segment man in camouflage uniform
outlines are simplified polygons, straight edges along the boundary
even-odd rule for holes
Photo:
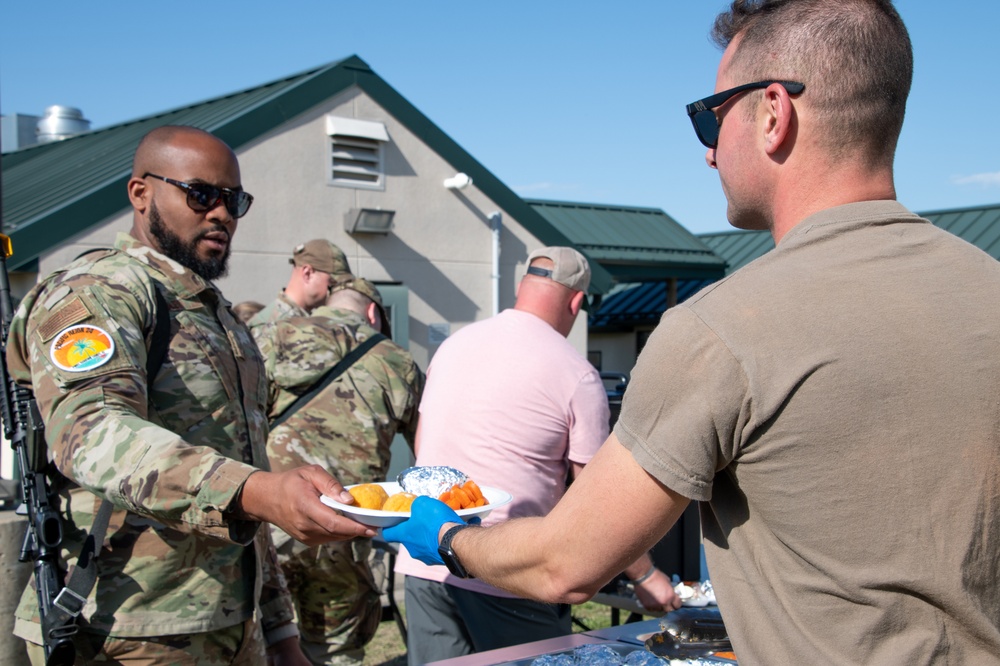
[[[317,467],[279,473],[266,472],[267,384],[261,359],[247,329],[235,319],[227,302],[210,281],[224,274],[237,218],[246,213],[253,198],[243,192],[236,156],[222,141],[199,129],[167,126],[150,131],[137,148],[127,192],[134,211],[132,230],[117,237],[114,248],[91,252],[43,280],[24,298],[12,323],[8,345],[8,368],[18,383],[33,388],[46,428],[54,484],[62,487],[62,509],[66,518],[62,556],[72,568],[103,499],[115,508],[97,562],[98,578],[79,619],[78,662],[141,660],[149,664],[265,664],[265,652],[302,664],[291,600],[277,568],[268,529],[258,529],[260,521],[272,521],[308,543],[373,534],[371,530],[329,511],[317,497],[343,493],[338,482]],[[37,664],[42,657],[36,595],[29,585],[17,610],[15,633],[29,642],[29,653]],[[156,292],[163,294],[171,325],[165,361],[154,377],[146,378],[146,364],[158,311]]]
[[[342,277],[351,277],[349,265],[345,254],[338,246],[324,239],[314,239],[293,248],[293,255],[288,261],[294,266],[289,281],[276,300],[255,315],[249,322],[251,328],[284,318],[296,316],[305,317],[317,307],[324,304],[334,284]]]
[[[273,429],[266,446],[273,469],[280,471],[311,463],[327,468],[346,484],[385,481],[393,437],[401,432],[412,447],[424,377],[408,353],[390,340],[382,340],[328,386]],[[302,649],[313,664],[359,664],[381,618],[380,596],[368,562],[371,551],[370,538],[308,548],[291,540],[278,528],[272,530],[282,568],[297,606]],[[296,398],[318,383],[330,368],[380,329],[388,336],[389,327],[378,290],[367,280],[356,278],[337,283],[325,304],[314,311],[310,317],[291,317],[253,330],[265,358],[272,396],[270,415],[273,420],[283,414]]]

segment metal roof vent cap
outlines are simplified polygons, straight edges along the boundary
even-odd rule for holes
[[[44,117],[38,121],[36,128],[36,134],[39,143],[44,143],[61,140],[90,130],[90,121],[84,118],[81,110],[73,107],[54,105],[46,108]]]

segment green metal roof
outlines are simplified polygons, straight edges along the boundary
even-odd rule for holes
[[[975,207],[919,213],[937,226],[954,234],[979,248],[994,258],[1000,261],[1000,204],[986,207]]]
[[[775,247],[773,239],[769,231],[742,231],[735,230],[723,232],[698,234],[699,238],[719,256],[727,262],[727,275],[735,271],[771,250]]]
[[[660,209],[527,199],[527,203],[554,226],[571,239],[575,245],[597,261],[621,282],[660,280],[672,277],[687,279],[719,279],[725,274],[725,262],[704,243]]]
[[[590,330],[614,331],[629,330],[640,325],[655,325],[667,307],[666,289],[662,283],[618,284],[601,302],[600,307],[589,315]],[[1000,261],[1000,204],[992,206],[975,207],[920,213],[922,217],[976,246],[994,258]],[[699,234],[698,238],[727,263],[727,274],[734,272],[775,247],[771,234],[767,231],[732,231]],[[715,280],[681,280],[677,286],[678,303],[683,301]]]
[[[995,259],[1000,260],[1000,204],[917,213],[940,228],[950,232],[984,251]],[[731,273],[776,247],[769,231],[733,231],[699,234],[698,237],[719,256],[727,262],[727,274]]]
[[[125,187],[130,174],[131,159],[140,138],[151,129],[166,124],[190,125],[212,132],[236,150],[271,131],[291,119],[355,84],[453,167],[469,175],[481,191],[545,245],[573,245],[572,240],[534,210],[388,84],[357,56],[351,57],[249,89],[51,143],[31,146],[3,155],[3,229],[12,239],[17,255],[9,262],[12,270],[24,268],[43,253],[126,209]],[[613,277],[593,261],[591,291],[602,294],[612,287]]]

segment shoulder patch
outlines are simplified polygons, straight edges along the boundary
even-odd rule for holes
[[[53,341],[50,350],[50,356],[53,363],[62,370],[70,372],[84,372],[92,370],[105,364],[112,359],[115,349],[114,340],[107,332],[97,326],[78,325],[67,328],[58,334]]]
[[[47,342],[54,337],[61,331],[88,318],[91,314],[86,306],[78,296],[74,296],[67,304],[51,315],[38,327],[38,333],[42,342]]]

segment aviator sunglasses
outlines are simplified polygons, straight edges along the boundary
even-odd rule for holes
[[[221,200],[232,217],[236,219],[243,217],[248,211],[253,201],[253,196],[244,191],[220,187],[204,183],[188,183],[147,172],[142,177],[153,177],[180,188],[186,192],[187,205],[194,211],[203,212],[213,209]]]
[[[716,148],[721,124],[714,110],[721,106],[730,99],[747,91],[766,88],[773,84],[781,84],[789,94],[794,95],[803,92],[805,86],[801,83],[786,81],[767,80],[738,86],[712,95],[687,105],[686,110],[691,120],[698,138],[702,144],[709,148]]]

